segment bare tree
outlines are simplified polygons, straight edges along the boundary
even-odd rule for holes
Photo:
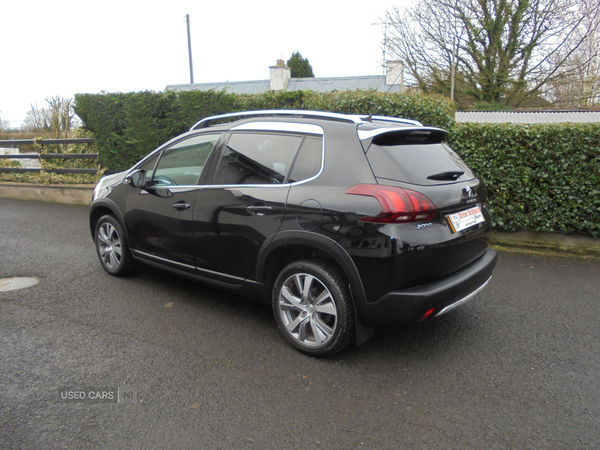
[[[27,114],[24,123],[24,128],[31,131],[50,132],[54,138],[59,139],[62,137],[68,138],[70,131],[76,126],[78,121],[73,108],[73,99],[67,99],[59,96],[55,96],[51,98],[46,98],[47,108],[40,108],[36,105],[31,105],[31,109]]]
[[[451,88],[450,83],[454,60],[457,93],[477,100],[519,106],[524,100],[541,94],[548,83],[562,75],[568,75],[576,69],[566,69],[566,62],[583,44],[590,34],[596,32],[593,28],[584,30],[583,24],[589,11],[583,0],[417,0],[414,6],[402,9],[395,7],[387,12],[386,19],[388,26],[390,52],[397,58],[403,60],[409,72],[407,79],[424,91],[448,94]],[[591,14],[596,17],[600,14],[597,7]]]
[[[595,12],[598,8],[596,4],[589,3],[587,16],[576,33],[586,36],[581,46],[568,57],[559,71],[559,75],[549,83],[549,93],[557,105],[567,108],[587,108],[600,106],[600,55],[597,51],[600,47],[600,18]],[[588,34],[587,30],[596,30]],[[563,57],[559,52],[557,58]]]
[[[72,99],[66,99],[59,96],[57,96],[50,98],[45,98],[48,105],[47,113],[47,117],[50,124],[50,127],[56,139],[61,139],[63,132],[65,138],[67,138],[75,115],[72,105],[73,101]]]
[[[50,130],[50,124],[47,116],[47,112],[44,108],[40,108],[36,105],[30,104],[31,110],[27,112],[24,122],[23,128],[28,131],[46,131]]]

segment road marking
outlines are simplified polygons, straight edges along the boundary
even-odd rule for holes
[[[0,292],[17,290],[27,288],[32,286],[38,283],[40,281],[36,278],[28,277],[15,277],[13,278],[8,278],[0,279]]]

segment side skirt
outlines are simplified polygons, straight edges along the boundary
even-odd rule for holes
[[[170,265],[165,265],[165,263],[148,259],[140,255],[141,252],[134,252],[133,258],[139,262],[165,271],[173,274],[199,282],[208,285],[220,288],[239,295],[247,297],[265,303],[269,304],[270,300],[266,292],[264,283],[262,283],[246,279],[234,278],[238,283],[229,283],[194,273],[188,270],[183,270]],[[185,269],[193,267],[185,265]]]

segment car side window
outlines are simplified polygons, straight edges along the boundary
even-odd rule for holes
[[[304,180],[312,177],[318,174],[321,169],[322,161],[322,150],[323,146],[322,137],[317,137],[307,136],[304,141],[293,163],[289,178],[289,182],[291,183]]]
[[[283,183],[290,168],[292,160],[302,141],[303,137],[299,135],[295,135],[256,133],[233,133],[224,147],[215,174],[213,183],[221,185],[248,184],[272,184]]]
[[[152,185],[157,186],[195,185],[197,184],[206,162],[209,156],[220,138],[220,134],[210,134],[197,136],[183,140],[164,150],[152,177]]]

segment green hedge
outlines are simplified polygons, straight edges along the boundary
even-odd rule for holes
[[[78,94],[74,109],[97,140],[101,163],[110,171],[125,170],[157,146],[185,131],[203,117],[234,111],[269,109],[293,109],[318,110],[354,114],[369,114],[377,108],[376,114],[410,118],[429,126],[436,126],[449,129],[451,145],[487,184],[489,197],[488,205],[492,213],[494,229],[508,231],[528,229],[598,236],[600,232],[600,124],[523,125],[455,124],[452,103],[442,98],[413,95],[383,94],[371,91],[320,93],[306,91],[269,93],[254,95],[238,95],[221,92],[190,91],[181,93]]]
[[[152,92],[104,94],[79,94],[75,96],[75,110],[87,129],[93,133],[97,141],[101,162],[108,170],[113,172],[125,170],[162,143],[186,131],[195,123],[205,117],[235,111],[271,109],[296,109],[330,111],[353,114],[369,114],[377,108],[377,114],[411,118],[432,126],[448,127],[452,124],[453,106],[447,99],[414,95],[383,94],[373,91],[318,93],[309,91],[283,92],[272,92],[254,95],[238,95],[221,92],[190,91],[179,93],[156,93]]]
[[[506,231],[524,230],[551,231],[597,236],[600,232],[600,124],[548,124],[528,125],[506,124],[457,124],[452,128],[450,144],[487,184],[489,199],[488,203],[495,229]]]

